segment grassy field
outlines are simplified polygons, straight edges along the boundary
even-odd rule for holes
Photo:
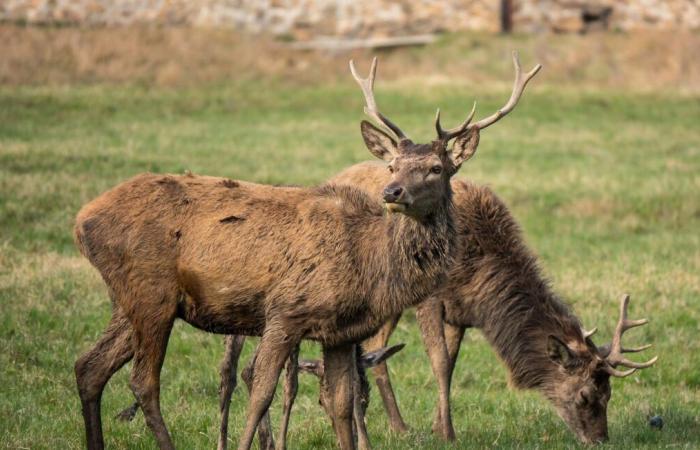
[[[316,184],[353,163],[371,158],[360,139],[361,96],[349,77],[313,85],[273,78],[173,88],[111,83],[0,87],[0,448],[80,448],[83,444],[83,427],[73,373],[73,361],[98,338],[110,315],[108,295],[96,271],[75,251],[71,234],[73,219],[81,205],[128,177],[143,171],[210,174],[267,183]],[[651,318],[648,326],[630,333],[629,342],[653,342],[661,360],[654,368],[613,383],[613,397],[609,408],[610,448],[699,448],[700,440],[700,96],[686,92],[564,87],[546,80],[546,68],[542,80],[536,80],[513,115],[483,133],[477,156],[466,164],[459,176],[488,184],[509,204],[557,291],[573,305],[587,327],[599,326],[599,339],[610,337],[621,292],[632,294],[631,316]],[[413,315],[407,312],[392,341],[408,344],[390,363],[400,405],[412,431],[406,436],[391,435],[378,396],[374,395],[368,414],[370,434],[377,448],[570,448],[578,445],[543,398],[536,394],[508,389],[506,372],[478,331],[468,332],[456,371],[453,394],[457,444],[445,445],[429,433],[436,390]],[[222,339],[178,323],[173,332],[162,376],[162,408],[176,445],[181,449],[213,448],[218,430],[217,366],[222,353]],[[431,140],[434,108],[440,105],[446,125],[461,121],[476,96],[479,116],[491,112],[508,97],[510,76],[506,64],[502,81],[469,86],[469,82],[424,84],[411,77],[378,83],[378,100],[388,114],[417,140]],[[140,414],[133,423],[118,423],[113,415],[132,402],[126,366],[108,385],[103,401],[103,427],[110,448],[153,448],[154,441]],[[334,435],[318,404],[316,380],[304,377],[292,419],[290,439],[292,448],[334,448]],[[234,395],[230,433],[234,443],[241,428],[247,396],[240,390]],[[647,416],[660,413],[666,422],[662,432],[649,429]],[[308,344],[305,355],[318,351]],[[246,361],[253,342],[246,345]]]

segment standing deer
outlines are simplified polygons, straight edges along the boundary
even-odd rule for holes
[[[501,119],[502,111],[472,125],[473,110],[461,126],[444,132],[436,119],[438,138],[428,144],[415,144],[377,108],[373,94],[376,57],[367,79],[359,79],[351,62],[351,70],[362,89],[366,103],[365,112],[394,136],[363,120],[361,134],[371,154],[392,164],[391,180],[381,192],[386,211],[393,213],[385,219],[381,205],[356,188],[328,185],[312,189],[275,187],[211,177],[144,174],[118,185],[84,206],[78,214],[74,231],[79,250],[100,272],[112,297],[112,317],[101,339],[75,362],[75,371],[86,430],[87,445],[92,449],[104,448],[99,402],[106,382],[128,361],[134,358],[130,385],[161,450],[174,447],[159,408],[160,373],[172,325],[177,317],[202,330],[216,333],[262,336],[254,366],[246,423],[238,449],[249,449],[258,423],[270,404],[284,362],[302,338],[321,342],[324,358],[324,398],[341,448],[354,448],[352,425],[355,363],[354,344],[372,335],[391,317],[429,297],[440,286],[455,249],[450,179],[478,148],[479,130]],[[519,76],[509,104],[511,109],[538,67],[525,77]]]

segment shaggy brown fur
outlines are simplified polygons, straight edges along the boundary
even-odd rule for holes
[[[247,422],[239,448],[249,448],[259,420],[268,407],[285,360],[301,339],[313,339],[323,344],[325,365],[324,385],[329,393],[327,407],[342,448],[352,448],[352,402],[353,344],[374,334],[386,320],[429,296],[442,282],[454,251],[450,178],[477,148],[479,131],[473,128],[458,136],[450,152],[444,139],[420,146],[404,138],[399,143],[366,121],[361,128],[366,145],[378,157],[392,160],[394,172],[384,192],[385,203],[401,213],[385,217],[379,203],[355,187],[332,185],[309,189],[274,187],[210,177],[143,174],[123,183],[84,206],[76,219],[75,236],[80,250],[100,272],[109,289],[113,304],[113,319],[99,343],[76,361],[76,375],[85,419],[88,448],[103,448],[99,406],[102,389],[113,373],[134,356],[131,387],[161,448],[173,447],[159,407],[159,376],[172,323],[177,317],[207,332],[263,336],[255,363]]]

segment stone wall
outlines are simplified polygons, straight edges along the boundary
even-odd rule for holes
[[[264,32],[299,40],[325,36],[348,37],[387,37],[461,30],[499,31],[501,0],[0,0],[0,21],[34,24],[50,24],[54,23],[99,26],[125,25],[139,23],[153,23],[163,25],[221,26],[254,33]],[[580,32],[592,28],[602,28],[626,30],[641,29],[700,29],[700,0],[512,0],[514,30],[526,32],[548,31],[563,32]]]

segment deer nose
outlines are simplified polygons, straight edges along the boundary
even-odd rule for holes
[[[389,185],[384,189],[383,194],[383,198],[385,202],[390,203],[395,203],[402,195],[404,191],[402,187],[394,185]]]

